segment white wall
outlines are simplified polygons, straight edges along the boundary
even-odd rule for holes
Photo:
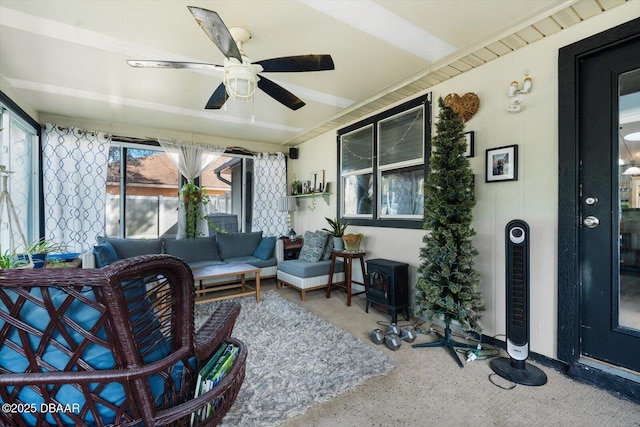
[[[482,322],[485,335],[505,334],[505,301],[504,228],[511,219],[524,219],[531,228],[531,351],[556,358],[557,336],[557,292],[558,142],[557,104],[558,84],[557,60],[559,48],[640,16],[640,2],[633,1],[484,65],[433,87],[434,121],[437,114],[437,98],[452,93],[475,92],[480,98],[480,110],[466,125],[466,130],[475,132],[475,157],[470,161],[476,177],[475,244],[479,252],[477,260],[486,307]],[[316,230],[327,226],[324,217],[334,217],[336,213],[337,148],[336,133],[332,131],[299,145],[299,159],[289,161],[290,181],[294,174],[300,179],[306,179],[312,171],[324,169],[327,181],[331,182],[329,204],[318,198],[315,210],[310,211],[311,199],[301,199],[293,218],[295,230],[300,234],[307,230]],[[410,283],[414,283],[424,231],[351,226],[348,231],[364,233],[367,258],[385,258],[410,263]],[[485,183],[485,149],[518,144],[518,180],[513,182]],[[517,114],[508,113],[508,86],[514,80],[522,81],[527,71],[533,79],[533,89],[524,102],[523,111]]]

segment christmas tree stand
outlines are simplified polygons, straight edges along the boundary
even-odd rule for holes
[[[434,332],[440,337],[440,341],[429,343],[415,344],[411,346],[414,348],[441,347],[447,348],[454,359],[458,364],[460,368],[465,367],[459,357],[455,347],[469,348],[468,343],[462,343],[455,341],[451,339],[451,331],[448,323],[445,328],[445,333],[443,334],[437,331]]]

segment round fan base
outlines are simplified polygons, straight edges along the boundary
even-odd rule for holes
[[[547,380],[546,374],[540,369],[524,361],[518,361],[506,358],[498,358],[491,360],[490,365],[494,372],[503,378],[515,383],[530,386],[540,386],[546,384]]]
[[[251,33],[247,30],[245,28],[239,27],[232,27],[228,29],[236,43],[244,43],[248,42],[251,38]]]

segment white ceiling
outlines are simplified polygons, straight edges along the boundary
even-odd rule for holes
[[[248,1],[158,0],[0,0],[0,75],[22,99],[40,113],[150,128],[215,135],[227,138],[281,144],[296,144],[342,122],[365,114],[375,105],[390,103],[458,74],[601,12],[625,0],[383,0],[329,1],[261,0]],[[198,25],[186,6],[196,6],[216,11],[228,27],[241,26],[251,31],[252,38],[243,48],[252,60],[302,54],[331,54],[335,64],[334,71],[264,74],[305,101],[307,105],[294,112],[258,90],[253,102],[229,101],[227,111],[204,110],[205,104],[223,77],[219,71],[131,68],[126,59],[147,59],[223,63],[224,57]]]

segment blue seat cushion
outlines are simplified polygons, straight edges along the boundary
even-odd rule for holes
[[[278,265],[278,270],[297,277],[305,278],[321,276],[329,274],[330,270],[331,261],[329,260],[315,262],[311,262],[298,259],[296,260],[291,260],[281,261]],[[344,263],[341,261],[336,261],[334,270],[334,274],[339,273],[344,271]]]
[[[227,264],[223,261],[205,260],[207,261],[201,261],[189,262],[188,264],[191,269],[195,269],[195,268],[212,266],[223,265]]]
[[[251,256],[247,256],[243,257],[237,257],[225,259],[224,261],[229,264],[238,263],[246,263],[252,265],[256,267],[261,268],[269,267],[277,265],[277,259],[274,257],[264,260]]]

